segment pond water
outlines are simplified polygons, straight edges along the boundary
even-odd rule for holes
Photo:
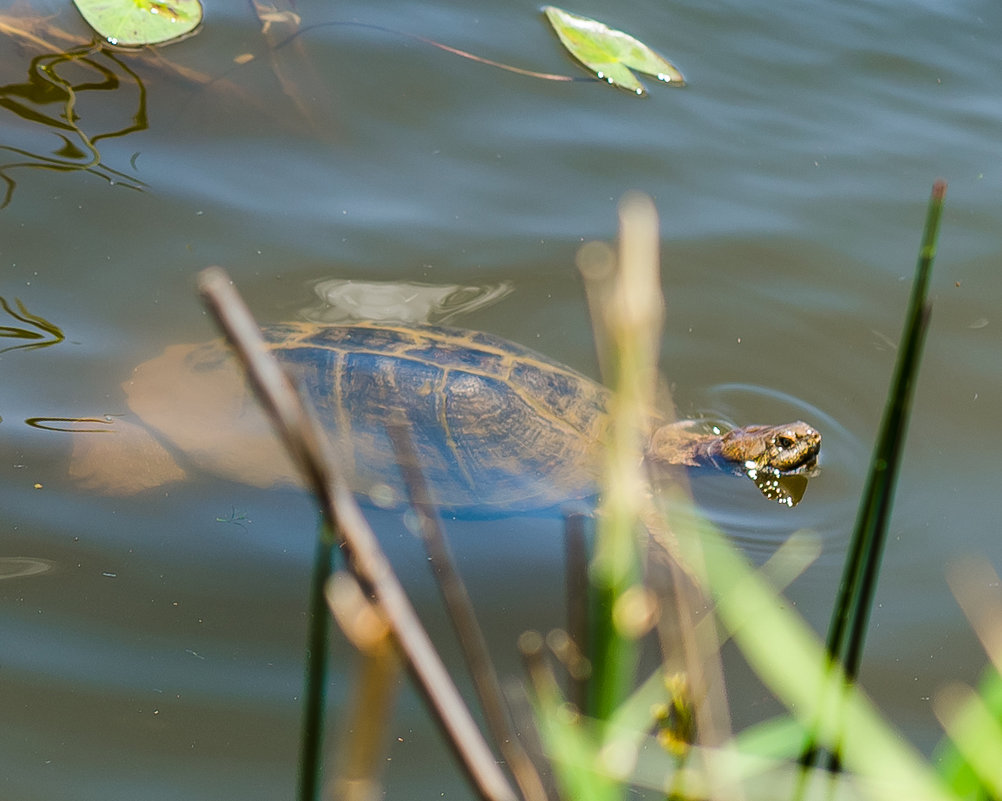
[[[617,199],[633,188],[651,194],[661,214],[667,319],[661,360],[680,413],[766,423],[803,417],[824,433],[822,472],[793,511],[764,501],[750,482],[717,475],[694,476],[695,492],[706,511],[757,560],[801,527],[820,533],[824,555],[790,590],[797,607],[819,630],[826,624],[892,367],[931,183],[940,176],[950,183],[933,285],[934,311],[863,670],[863,682],[890,719],[924,751],[939,739],[929,700],[946,679],[976,677],[984,658],[944,583],[944,567],[965,554],[998,561],[997,417],[1000,407],[1002,170],[998,156],[1001,6],[982,0],[946,6],[885,0],[807,5],[793,0],[603,4],[588,0],[570,9],[634,33],[675,61],[690,83],[684,90],[655,86],[646,100],[591,82],[548,82],[500,71],[373,26],[407,32],[527,69],[583,76],[561,50],[532,2],[296,3],[307,33],[270,54],[247,3],[216,0],[199,36],[162,50],[163,62],[95,56],[118,88],[79,64],[59,67],[77,87],[78,124],[100,150],[102,169],[41,169],[44,158],[67,161],[73,134],[39,121],[63,110],[30,74],[38,48],[10,39],[0,49],[0,171],[13,190],[0,216],[0,295],[57,324],[66,338],[54,346],[0,353],[0,627],[5,645],[0,662],[0,788],[8,799],[289,798],[295,782],[307,586],[317,513],[308,497],[292,490],[265,492],[207,477],[124,500],[93,495],[68,480],[69,435],[26,426],[26,418],[91,416],[124,412],[120,382],[169,343],[208,340],[215,330],[195,295],[194,275],[209,263],[227,267],[260,321],[294,320],[311,301],[312,285],[326,278],[473,284],[512,282],[509,298],[463,317],[461,324],[515,340],[595,376],[587,308],[573,258],[582,242],[615,236]],[[522,630],[562,625],[562,546],[559,521],[531,517],[449,524],[449,534],[503,672],[517,675],[514,640]],[[419,702],[406,687],[390,735],[387,781],[393,796],[466,798],[471,795]],[[421,553],[395,513],[379,512],[372,519],[450,666],[460,669]],[[739,726],[776,709],[738,672],[729,694]],[[351,650],[337,641],[331,719],[345,707]],[[46,0],[30,13],[54,15],[50,25],[85,36],[72,7]],[[144,89],[148,128],[117,136],[136,116]],[[183,77],[180,67],[213,77],[209,84]]]

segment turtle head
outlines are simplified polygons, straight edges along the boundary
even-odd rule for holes
[[[733,429],[723,435],[701,432],[695,420],[664,424],[655,430],[648,447],[648,457],[652,466],[680,465],[709,466],[749,477],[765,497],[791,507],[797,505],[805,492],[808,479],[814,475],[821,443],[821,434],[810,425],[800,421],[776,426],[752,425]]]
[[[801,421],[787,424],[774,426],[753,425],[733,429],[721,437],[719,443],[719,456],[747,471],[765,471],[777,476],[809,472],[815,468],[821,443],[821,435],[815,428]]]

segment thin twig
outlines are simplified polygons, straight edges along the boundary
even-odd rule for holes
[[[483,57],[474,54],[419,35],[375,24],[355,21],[327,21],[304,26],[273,46],[275,50],[282,47],[300,35],[319,28],[335,26],[348,26],[373,30],[409,38],[464,58],[513,73],[539,79],[560,82],[599,82],[597,77],[573,76],[540,72],[521,68]]]
[[[505,758],[526,801],[546,801],[547,796],[542,781],[531,760],[519,742],[517,733],[512,728],[498,677],[482,630],[476,618],[471,601],[444,536],[442,522],[430,495],[418,458],[409,426],[403,419],[389,420],[387,428],[413,509],[417,516],[423,541],[446,608],[461,646],[492,737]]]
[[[199,286],[218,321],[232,341],[254,387],[287,448],[315,492],[328,519],[334,523],[351,557],[350,563],[357,576],[372,591],[390,625],[404,657],[437,720],[481,796],[492,801],[515,801],[516,795],[495,760],[410,603],[404,591],[334,461],[326,458],[322,444],[327,441],[316,434],[317,428],[289,380],[270,352],[252,317],[223,269],[214,266],[199,274]]]

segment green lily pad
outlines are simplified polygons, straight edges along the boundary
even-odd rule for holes
[[[635,38],[595,20],[570,13],[552,6],[545,6],[543,11],[565,48],[586,67],[596,73],[599,78],[641,96],[646,95],[646,89],[630,69],[649,75],[672,86],[685,86],[684,76],[672,63]]]
[[[110,44],[125,47],[162,44],[186,37],[193,33],[202,20],[203,10],[199,0],[73,0],[76,6],[89,25]]]

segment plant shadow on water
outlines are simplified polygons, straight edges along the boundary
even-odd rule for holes
[[[104,139],[121,137],[148,129],[145,85],[123,59],[110,52],[91,45],[55,54],[42,54],[31,60],[26,81],[0,86],[0,107],[28,122],[47,130],[59,143],[51,152],[0,144],[0,150],[23,159],[0,164],[0,178],[5,186],[0,208],[10,205],[17,183],[13,176],[18,170],[40,169],[61,172],[84,172],[101,178],[110,184],[140,191],[146,185],[134,176],[104,164],[97,144]],[[120,128],[100,133],[86,132],[78,122],[85,103],[105,97],[120,103],[128,86],[135,89],[135,99],[129,99],[131,120]],[[39,139],[37,129],[32,129],[34,141]],[[98,93],[113,93],[109,97]]]
[[[170,76],[189,86],[213,88],[218,94],[237,98],[237,102],[255,105],[250,95],[235,88],[224,76],[210,76],[166,59],[156,48],[116,47],[98,37],[89,42],[86,34],[60,28],[51,18],[0,13],[0,32],[30,51],[42,51],[28,62],[26,80],[0,86],[0,108],[30,124],[23,145],[1,144],[0,150],[9,157],[0,167],[0,179],[3,183],[0,210],[9,206],[19,182],[15,176],[23,170],[43,170],[66,173],[86,173],[101,178],[110,185],[143,192],[148,185],[136,176],[138,149],[131,158],[131,172],[122,165],[106,165],[99,146],[102,141],[120,138],[150,130],[146,82],[138,71],[145,66],[153,76]],[[301,58],[295,64],[299,86],[289,77],[279,74],[279,65],[272,65],[299,114],[319,128],[323,102],[315,99],[308,104],[301,95],[312,90],[306,79],[312,74],[311,66]],[[264,40],[273,46],[280,31],[288,30],[289,19],[275,11],[270,18],[265,7],[258,7]],[[55,139],[55,147],[48,152],[40,147],[43,132]],[[291,22],[298,27],[298,17],[290,12]],[[107,130],[93,130],[94,126],[107,125]],[[238,67],[254,57],[239,61]]]
[[[13,307],[5,297],[0,297],[0,309],[20,325],[0,325],[0,339],[7,338],[26,341],[0,348],[0,353],[17,350],[29,350],[57,345],[64,340],[65,336],[61,328],[44,318],[30,312],[19,299],[14,299]]]

